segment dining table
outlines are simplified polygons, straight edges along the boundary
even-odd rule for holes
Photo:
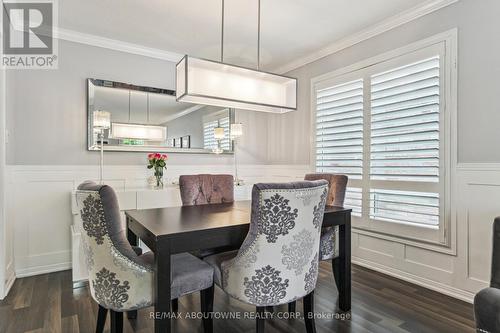
[[[251,211],[251,200],[228,203],[197,205],[125,211],[127,232],[127,238],[132,245],[137,245],[139,239],[150,249],[154,252],[154,317],[154,329],[157,333],[171,332],[171,255],[178,253],[225,247],[238,249],[243,242],[249,230]],[[322,227],[339,226],[339,257],[332,260],[338,260],[340,276],[336,277],[339,294],[338,298],[340,311],[349,312],[351,308],[351,209],[326,205]]]

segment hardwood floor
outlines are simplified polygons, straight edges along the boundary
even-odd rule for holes
[[[421,333],[432,332],[447,333],[474,332],[472,305],[355,265],[352,274],[352,320],[343,320],[331,318],[323,319],[316,319],[317,332],[417,332]],[[6,299],[0,302],[0,333],[23,332],[37,333],[46,332],[54,333],[95,332],[97,306],[91,298],[87,287],[72,289],[71,271],[54,273],[19,279],[15,283]],[[333,281],[330,265],[322,262],[318,283],[315,294],[315,311],[317,315],[330,315],[335,308],[337,293]],[[251,319],[214,319],[214,332],[255,332],[255,322]],[[216,288],[214,310],[226,313],[240,311],[243,318],[245,311],[255,311],[253,308],[226,296],[220,289]],[[274,318],[266,322],[266,332],[305,332],[304,320],[300,319],[282,319]],[[124,320],[124,332],[153,332],[152,321],[149,317],[152,308],[139,310],[138,320]],[[202,332],[202,323],[200,319],[187,319],[174,319],[174,332]],[[187,312],[199,311],[199,293],[180,298],[180,313],[185,317]],[[275,314],[287,310],[284,305],[275,310]],[[302,303],[298,302],[296,309],[302,313]],[[105,327],[109,332],[109,316]]]

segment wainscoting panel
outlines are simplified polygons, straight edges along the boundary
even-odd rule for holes
[[[456,168],[453,184],[455,196],[452,206],[452,224],[456,229],[452,231],[457,250],[456,254],[447,254],[406,244],[380,236],[353,231],[353,262],[426,287],[463,300],[471,302],[475,293],[488,285],[490,271],[492,228],[494,216],[500,216],[500,164],[461,164]],[[80,182],[87,179],[97,179],[99,169],[95,166],[9,166],[7,170],[8,187],[7,214],[9,224],[14,230],[15,259],[14,268],[18,277],[71,268],[71,237],[70,226],[72,222],[71,203],[71,193]],[[302,179],[309,170],[309,166],[299,165],[244,165],[239,168],[239,175],[247,184],[269,181],[290,181]],[[106,166],[104,176],[105,182],[121,190],[145,187],[150,172],[143,166]],[[181,165],[168,167],[166,183],[176,181],[180,174],[215,173],[233,173],[233,165]],[[127,203],[141,207],[154,207],[160,204],[139,195],[121,202],[125,207]],[[241,198],[248,197],[249,193],[240,193]]]
[[[426,287],[466,301],[472,302],[475,293],[489,285],[491,261],[492,231],[492,224],[495,217],[500,215],[500,164],[459,164],[454,173],[453,188],[455,189],[451,224],[457,229],[451,231],[457,246],[457,255],[447,254],[405,244],[396,240],[375,241],[378,237],[373,235],[367,236],[353,231],[353,239],[358,239],[358,242],[353,242],[353,262]]]
[[[7,167],[7,217],[10,226],[14,227],[14,265],[11,266],[17,277],[39,274],[71,268],[72,256],[71,241],[72,209],[71,194],[81,182],[88,179],[96,180],[100,172],[97,166],[12,166]],[[238,169],[239,177],[248,184],[271,181],[290,181],[302,179],[310,166],[294,165],[243,165]],[[119,190],[147,188],[147,179],[152,173],[144,166],[105,166],[104,173],[105,183]],[[178,179],[180,174],[219,173],[233,174],[234,165],[174,165],[167,168],[165,183],[170,184]],[[120,205],[125,208],[129,207],[152,208],[162,206],[161,198],[145,191],[134,197],[120,196]],[[166,193],[168,201],[180,204],[180,197],[177,190],[171,193]],[[249,197],[249,189],[244,193],[236,192],[240,199]]]

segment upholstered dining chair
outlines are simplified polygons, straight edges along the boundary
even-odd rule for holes
[[[324,210],[328,192],[328,183],[323,180],[276,184],[255,184],[252,191],[252,204],[250,228],[245,240],[239,250],[216,254],[203,259],[215,268],[215,281],[227,294],[241,301],[255,306],[258,313],[262,314],[266,308],[288,303],[304,297],[304,315],[307,333],[315,332],[313,313],[313,297],[318,274],[320,233]],[[258,333],[264,332],[264,315],[256,316]]]
[[[491,272],[490,287],[483,289],[476,294],[474,300],[474,310],[477,332],[494,333],[500,333],[500,217],[496,217],[493,224],[493,244],[491,268]]]
[[[234,180],[232,175],[220,174],[200,174],[196,175],[181,175],[179,178],[179,186],[182,205],[187,206],[210,204],[230,203],[234,201]],[[194,252],[192,254],[199,258],[202,258],[212,254],[223,252],[230,249],[226,247],[221,248],[205,249]],[[178,309],[178,299],[172,299],[172,308],[175,313]]]
[[[76,198],[81,218],[81,238],[83,250],[89,274],[89,285],[92,298],[98,303],[99,307],[96,332],[103,332],[108,309],[111,315],[111,333],[121,332],[123,328],[123,313],[147,307],[153,305],[154,254],[150,252],[140,255],[135,252],[128,241],[122,223],[116,194],[110,186],[97,184],[88,181],[81,184],[76,192]],[[171,295],[172,299],[201,290],[201,297],[208,302],[202,302],[202,312],[207,313],[212,312],[213,294],[213,268],[203,261],[188,253],[182,253],[171,256],[172,274]],[[209,315],[205,317],[203,324],[206,332],[212,332],[212,323]]]
[[[201,174],[197,175],[181,175],[179,178],[179,185],[182,204],[185,206],[209,204],[229,203],[234,201],[234,181],[232,175],[218,174]]]
[[[181,175],[179,178],[179,183],[181,199],[183,206],[201,205],[210,204],[230,203],[234,201],[234,180],[232,175],[218,174],[200,174],[198,175]],[[195,255],[201,258],[209,255],[228,250],[229,249],[225,248],[209,249],[198,251]]]
[[[340,275],[339,248],[338,238],[339,232],[339,226],[327,227],[321,229],[320,254],[319,260],[322,261],[332,260],[332,270],[337,288],[341,287],[339,279]],[[310,174],[306,174],[304,179],[309,181],[322,179],[328,181],[329,187],[328,195],[326,205],[342,207],[344,203],[346,190],[348,179],[346,175],[333,174],[329,173],[314,173]],[[289,303],[289,312],[295,312],[295,302]]]

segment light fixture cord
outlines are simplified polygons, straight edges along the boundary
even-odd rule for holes
[[[220,50],[221,63],[225,62],[224,61],[224,6],[224,0],[221,0],[221,52]]]
[[[260,41],[261,23],[261,0],[258,0],[258,25],[257,44],[257,70],[260,70]]]

